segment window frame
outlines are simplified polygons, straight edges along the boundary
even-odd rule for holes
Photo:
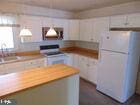
[[[16,31],[15,27],[11,27],[12,29],[13,41],[13,46],[15,47],[11,48],[6,48],[10,51],[14,51],[18,48],[17,47],[16,34],[15,35]],[[2,50],[0,45],[0,52]],[[2,26],[0,26],[0,27],[4,27]],[[4,26],[7,27],[9,26]]]

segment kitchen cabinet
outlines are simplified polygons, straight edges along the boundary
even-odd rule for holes
[[[41,17],[42,23],[42,27],[51,27],[52,25],[52,23],[51,18],[45,17]]]
[[[136,13],[136,14],[121,15],[115,16],[111,16],[110,23],[110,27],[113,28],[111,27],[122,28],[129,28],[129,27],[133,28],[137,27],[135,28],[140,27],[140,13]]]
[[[28,69],[39,68],[45,66],[45,59],[44,58],[42,59],[36,59],[27,61],[24,63],[26,71]]]
[[[85,79],[88,80],[88,58],[83,56],[79,56],[79,64],[80,72],[80,76]]]
[[[10,73],[19,72],[25,70],[36,68],[47,66],[45,65],[47,64],[45,58],[39,58],[41,59],[37,59],[26,61],[16,62],[5,64],[0,65],[0,75],[9,74]]]
[[[54,27],[58,27],[63,28],[63,40],[68,40],[69,29],[68,28],[69,23],[67,19],[59,19],[53,18],[53,21]]]
[[[24,62],[13,62],[15,63],[4,64],[4,74],[14,73],[15,72],[19,72],[24,70]]]
[[[0,75],[3,75],[5,71],[4,70],[4,66],[2,65],[0,65]]]
[[[107,34],[105,33],[109,32],[109,19],[111,18],[107,17],[102,17],[100,18],[94,18],[93,21],[94,21],[93,24],[93,35],[92,33],[93,37],[92,35],[93,42],[95,42],[99,43],[100,42],[100,38],[102,34]]]
[[[79,35],[80,21],[78,20],[69,20],[69,40],[79,40]]]
[[[127,27],[137,27],[135,28],[140,27],[140,13],[135,13],[137,14],[132,14],[128,15],[128,21],[127,19],[128,23]]]
[[[88,67],[88,80],[91,82],[95,84],[97,84],[97,68],[98,70],[97,64],[97,60],[89,58]]]
[[[80,40],[83,41],[93,41],[92,37],[93,35],[93,20],[91,19],[82,19],[84,20],[80,20]]]
[[[73,62],[74,64],[73,59],[73,55],[75,54],[66,54],[67,58],[66,57],[67,61],[66,64],[70,66],[73,66]]]
[[[79,54],[75,54],[69,53],[71,54],[66,53],[67,57],[67,62],[66,64],[70,66],[72,66],[80,70],[80,77],[84,78],[84,79],[89,81],[93,83],[94,84],[98,83],[97,82],[97,74],[98,64],[98,60],[94,59],[95,58],[90,58],[85,56],[77,55]]]
[[[79,64],[79,55],[75,54],[73,54],[73,67],[80,69]]]
[[[119,27],[123,28],[126,27],[127,23],[128,25],[127,20],[127,15],[119,15],[117,16],[111,16],[110,21],[110,26],[111,28],[115,27],[116,28],[121,28]]]
[[[63,38],[64,36],[63,40],[69,40],[69,21],[67,19],[63,19],[63,25],[64,31],[64,35]]]
[[[23,42],[38,42],[42,41],[42,22],[40,18],[41,17],[33,16],[22,16],[24,15],[20,16],[20,26],[21,24],[20,30],[24,28],[25,27],[26,29],[26,27],[32,32],[32,36],[30,37],[25,37],[23,38],[22,36],[21,41],[21,42],[25,43]]]

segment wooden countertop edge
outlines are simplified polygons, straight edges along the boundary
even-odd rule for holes
[[[64,48],[61,48],[60,50],[65,53],[71,53],[78,54],[84,56],[93,58],[98,59],[98,51],[84,48],[76,47],[68,47]]]
[[[26,87],[22,89],[18,89],[12,92],[8,92],[5,94],[0,96],[1,99],[2,97],[2,99],[8,96],[11,96],[12,95],[26,90],[37,87],[38,86],[39,86],[50,83],[51,82],[59,80],[65,78],[69,77],[73,75],[75,75],[79,73],[79,70],[77,69],[76,68],[74,73],[71,73],[61,77],[53,79],[54,80],[51,80],[41,83],[34,85],[35,86]],[[73,67],[67,66],[68,67],[71,69],[75,69]],[[64,64],[56,64],[61,66],[62,65],[63,67]],[[50,68],[53,66],[50,66],[48,67],[47,68],[51,67]]]

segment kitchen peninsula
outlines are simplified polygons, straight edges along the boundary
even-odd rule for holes
[[[78,105],[79,103],[79,70],[76,69],[72,67],[62,64],[56,64],[56,65],[45,67],[33,69],[15,73],[8,74],[6,75],[0,76],[0,98],[3,99],[13,99],[16,101],[17,105]]]

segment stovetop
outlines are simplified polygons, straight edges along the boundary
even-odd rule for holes
[[[62,52],[59,51],[55,52],[51,52],[43,53],[48,56],[56,55],[65,54]]]

